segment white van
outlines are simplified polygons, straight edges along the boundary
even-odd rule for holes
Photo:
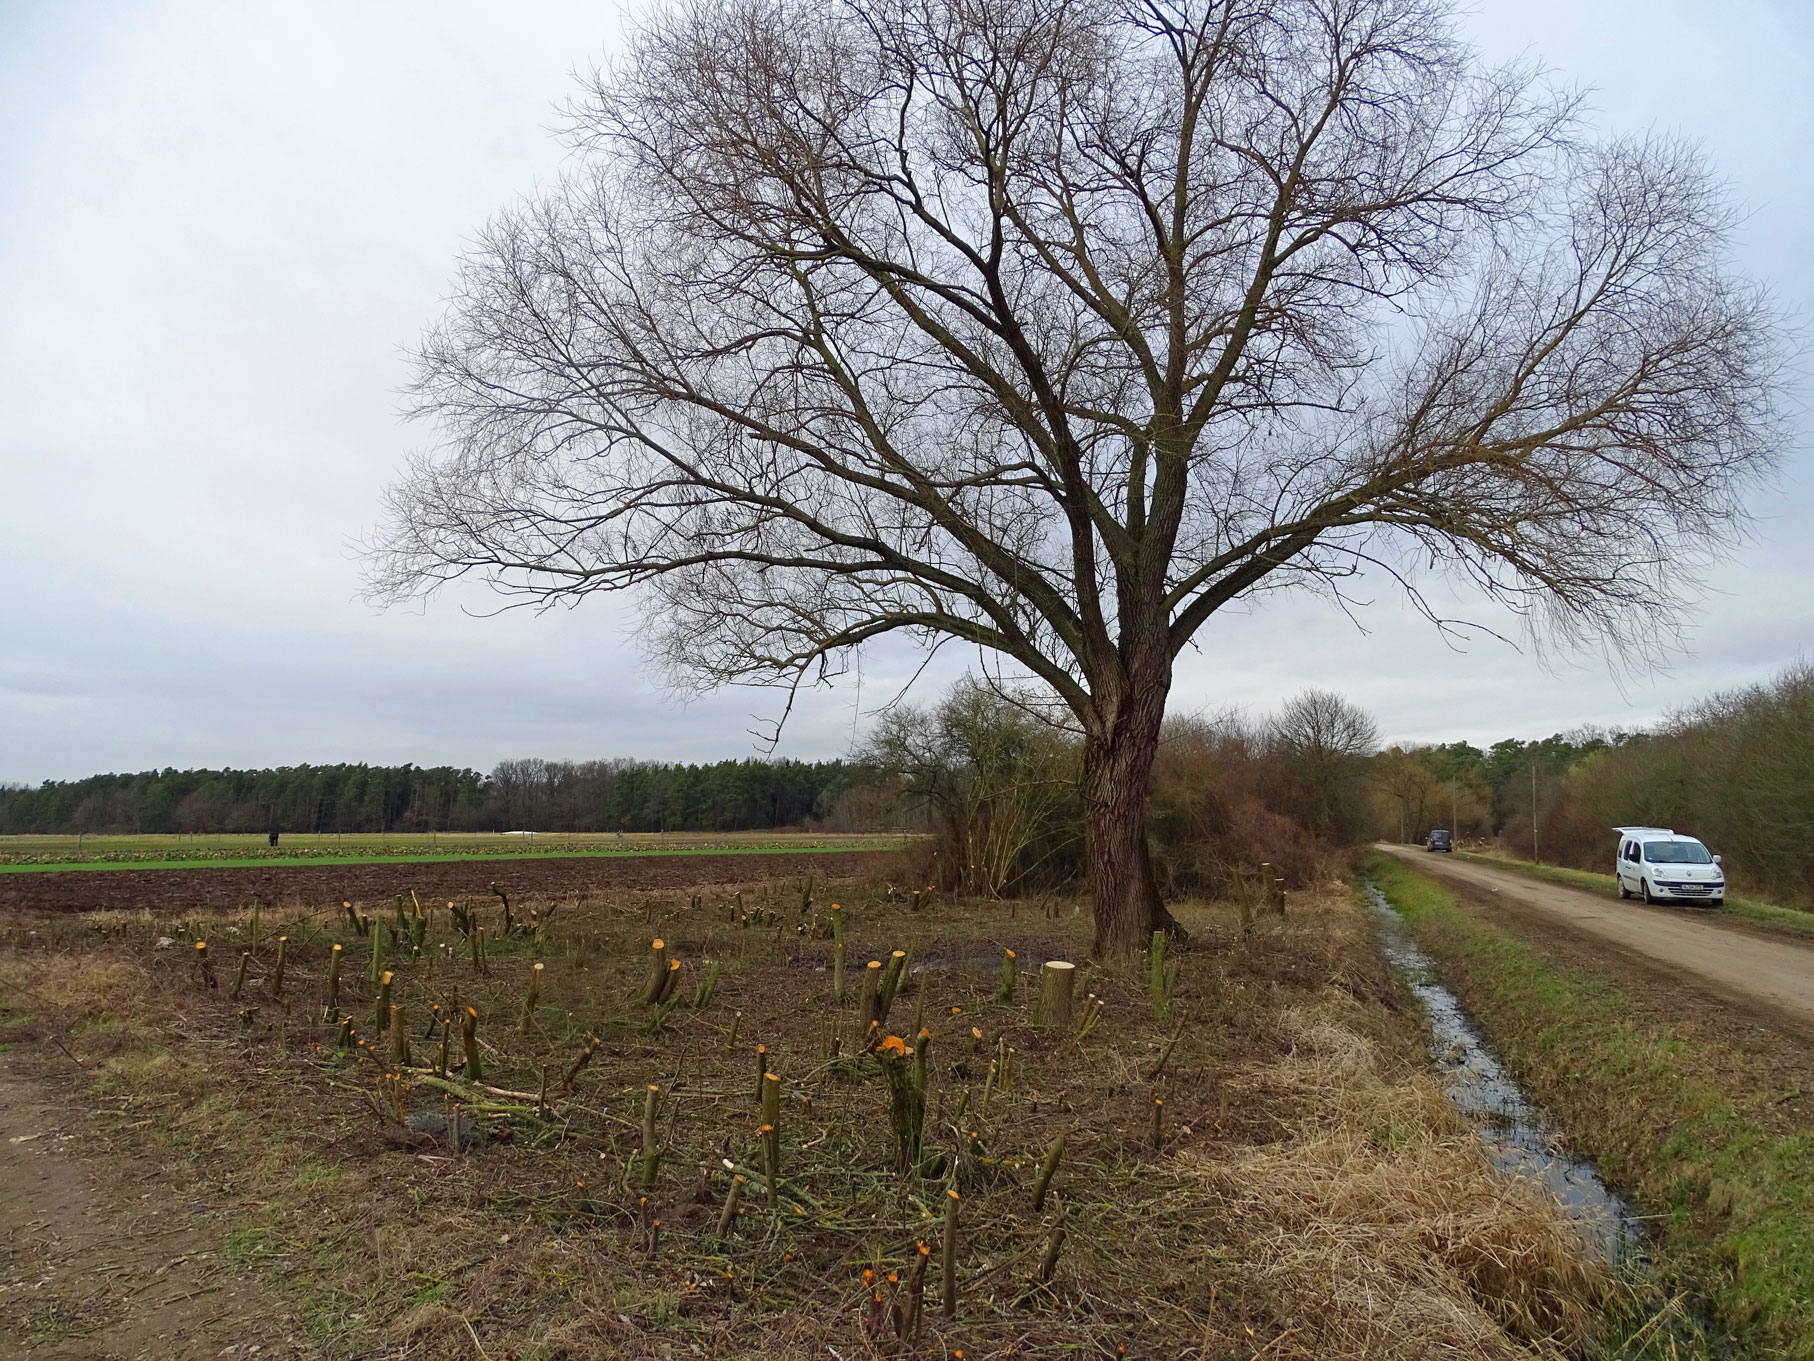
[[[1647,903],[1690,901],[1716,906],[1724,905],[1725,881],[1721,857],[1710,853],[1701,841],[1666,828],[1646,827],[1615,827],[1620,836],[1614,870],[1621,899],[1639,895]]]

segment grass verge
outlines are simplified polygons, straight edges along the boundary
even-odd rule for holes
[[[1766,1104],[1723,1090],[1696,1072],[1709,1062],[1705,1037],[1635,1022],[1628,1001],[1617,988],[1553,964],[1532,947],[1481,920],[1444,886],[1385,856],[1373,856],[1366,867],[1528,1092],[1563,1123],[1576,1147],[1597,1161],[1608,1180],[1628,1193],[1655,1228],[1654,1247],[1661,1270],[1695,1292],[1748,1355],[1806,1361],[1814,1355],[1814,1136],[1771,1118]]]
[[[1534,878],[1616,897],[1616,884],[1612,875],[1538,863],[1498,853],[1490,854],[1456,851],[1457,858],[1489,866],[1511,870]],[[1797,936],[1814,938],[1814,913],[1753,899],[1728,896],[1720,909],[1692,908],[1713,918],[1724,917],[1747,921]]]

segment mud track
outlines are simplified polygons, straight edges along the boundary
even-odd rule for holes
[[[176,913],[198,909],[238,909],[256,901],[268,905],[385,901],[411,891],[440,901],[489,895],[494,882],[515,898],[605,894],[617,892],[711,886],[815,875],[823,879],[881,874],[894,857],[894,852],[847,852],[549,858],[284,867],[74,871],[0,875],[0,912],[116,909]]]
[[[219,1357],[280,1361],[314,1354],[295,1339],[296,1327],[267,1285],[234,1268],[224,1247],[231,1216],[184,1193],[165,1165],[97,1134],[86,1115],[84,1094],[67,1076],[52,1079],[26,1070],[9,1055],[0,1056],[0,1361],[199,1361]]]

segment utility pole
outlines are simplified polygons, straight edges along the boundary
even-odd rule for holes
[[[1532,826],[1533,862],[1540,863],[1538,836],[1537,765],[1534,759],[1531,768],[1532,794]]]

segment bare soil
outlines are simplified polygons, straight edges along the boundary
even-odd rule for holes
[[[288,1319],[267,1287],[228,1264],[220,1216],[183,1195],[156,1161],[95,1133],[77,1081],[31,1071],[13,1055],[0,1068],[0,1358],[33,1358],[37,1361],[173,1361],[221,1357],[289,1358],[304,1355],[288,1338]]]
[[[447,861],[288,867],[65,871],[0,875],[0,911],[144,910],[164,914],[244,908],[255,901],[270,905],[384,901],[413,890],[431,901],[489,895],[494,882],[513,897],[583,895],[734,883],[794,876],[842,877],[875,874],[894,852],[783,852],[762,854],[668,855]]]

